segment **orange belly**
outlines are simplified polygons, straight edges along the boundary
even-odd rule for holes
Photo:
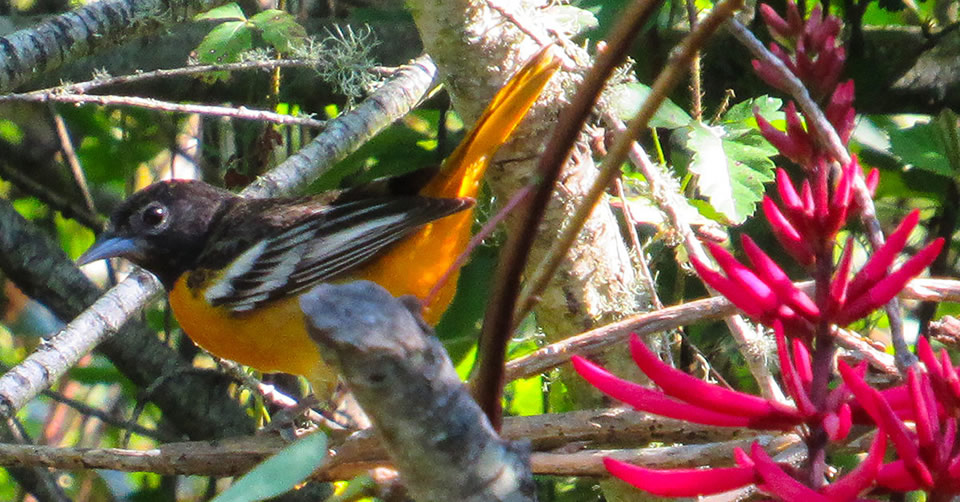
[[[310,339],[305,327],[304,318],[295,296],[278,300],[251,312],[235,314],[223,308],[211,307],[197,290],[192,290],[186,286],[186,279],[181,277],[169,294],[171,308],[180,325],[193,341],[206,350],[220,357],[232,360],[264,372],[282,372],[305,376],[309,380],[317,395],[328,395],[323,388],[332,391],[336,381],[336,374],[322,360],[316,344]]]

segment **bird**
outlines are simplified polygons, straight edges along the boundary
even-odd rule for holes
[[[424,321],[435,324],[453,299],[459,270],[448,271],[470,242],[473,219],[473,204],[490,159],[511,135],[559,67],[560,62],[548,47],[536,55],[496,94],[472,129],[439,169],[426,169],[353,188],[303,197],[271,198],[246,198],[197,180],[169,180],[155,183],[131,195],[111,215],[106,229],[76,262],[81,265],[102,259],[123,257],[157,276],[167,292],[171,311],[186,334],[198,345],[218,357],[232,360],[263,372],[285,372],[306,377],[318,398],[332,396],[338,380],[336,370],[324,362],[320,350],[308,335],[297,297],[322,281],[372,280],[396,296],[412,295],[422,301]]]

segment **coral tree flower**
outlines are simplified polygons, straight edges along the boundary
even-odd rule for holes
[[[925,338],[920,338],[917,345],[917,353],[926,368],[926,373],[913,366],[908,371],[906,384],[883,391],[877,391],[864,382],[862,376],[843,363],[839,368],[844,380],[855,395],[859,409],[854,414],[866,413],[872,421],[887,431],[898,452],[899,459],[883,466],[878,473],[878,484],[885,488],[898,491],[927,490],[933,500],[948,499],[960,494],[960,445],[957,434],[957,420],[960,401],[960,385],[956,370],[945,351],[941,351],[938,358]],[[909,427],[905,422],[912,422],[914,427]]]
[[[810,373],[809,356],[804,345],[794,339],[794,358],[788,356],[787,341],[781,323],[777,322],[775,328],[780,356],[788,391],[799,407],[792,407],[702,381],[664,363],[635,335],[631,338],[630,347],[635,362],[663,391],[649,389],[617,377],[582,357],[573,356],[573,365],[577,372],[601,391],[642,411],[701,424],[744,427],[755,429],[789,430],[803,423],[833,423],[834,439],[841,439],[850,428],[850,409],[846,402],[850,391],[843,385],[834,390],[828,400],[836,411],[824,413],[813,407],[806,394]],[[719,493],[752,484],[783,499],[807,502],[811,500],[834,501],[853,500],[872,486],[879,471],[885,448],[886,436],[882,431],[877,434],[866,460],[846,476],[819,490],[808,488],[772,460],[758,444],[754,444],[750,453],[739,452],[736,458],[738,466],[706,469],[681,469],[659,470],[641,467],[610,458],[604,459],[604,465],[612,475],[657,496],[674,497],[690,497]]]
[[[813,325],[823,320],[844,326],[864,317],[888,302],[937,257],[945,242],[943,238],[935,239],[895,270],[890,271],[891,265],[906,245],[908,236],[920,220],[916,209],[905,218],[883,246],[874,252],[860,271],[850,279],[849,273],[853,242],[848,240],[835,276],[831,284],[828,308],[824,311],[819,310],[807,295],[792,284],[782,269],[757,247],[748,236],[741,241],[753,268],[747,267],[719,245],[707,244],[723,273],[716,271],[692,255],[691,262],[704,282],[721,293],[749,317],[771,327],[775,320],[780,320],[793,336],[811,337]],[[835,234],[839,227],[833,221],[830,211],[844,211],[847,206],[831,204],[831,208],[820,212],[815,204],[809,211],[786,202],[788,210],[781,212],[768,197],[763,203],[774,208],[766,213],[776,236],[791,235],[789,243],[781,242],[787,251],[800,251],[791,254],[802,263],[813,255],[808,242],[823,242],[824,233]],[[787,200],[797,194],[792,188],[780,190],[787,193]],[[778,174],[779,185],[791,183]],[[771,211],[777,216],[770,219]]]
[[[789,430],[803,422],[803,415],[795,408],[756,396],[724,388],[695,378],[664,363],[646,347],[640,338],[635,335],[630,340],[631,353],[638,367],[664,390],[658,391],[618,378],[599,366],[579,356],[573,356],[572,361],[575,370],[584,378],[602,392],[639,410],[672,418],[708,425],[743,427],[765,430]]]

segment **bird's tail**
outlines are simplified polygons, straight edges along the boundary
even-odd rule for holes
[[[445,161],[440,173],[421,191],[422,195],[437,197],[475,197],[481,180],[491,159],[508,139],[531,107],[537,100],[546,84],[559,68],[560,60],[554,53],[552,46],[548,46],[537,54],[498,91],[468,135]]]

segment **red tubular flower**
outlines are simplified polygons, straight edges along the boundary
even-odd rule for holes
[[[852,237],[848,237],[835,273],[830,285],[829,302],[824,315],[828,319],[834,318],[841,308],[846,302],[849,285],[850,271],[852,260],[854,241]]]
[[[835,87],[843,68],[846,56],[845,51],[838,45],[837,40],[841,26],[839,19],[825,14],[819,5],[811,9],[810,17],[803,21],[794,2],[787,2],[787,20],[781,17],[769,7],[761,6],[760,12],[776,42],[792,49],[792,54],[788,54],[780,45],[771,44],[770,50],[779,59],[799,78],[804,81],[816,99],[829,95]],[[780,79],[773,75],[773,68],[764,68],[765,64],[754,64],[759,75],[775,87],[782,90],[781,86],[771,82]]]
[[[926,338],[921,337],[917,343],[917,355],[927,368],[931,390],[935,396],[934,402],[943,406],[944,410],[940,415],[946,417],[955,417],[960,415],[960,380],[946,350],[941,351],[939,359],[934,352]]]
[[[834,320],[838,325],[845,325],[863,317],[888,302],[902,290],[910,280],[917,276],[920,272],[932,263],[940,252],[945,242],[943,238],[938,238],[912,257],[894,272],[889,274],[858,296],[850,295],[850,299]]]
[[[888,434],[915,485],[915,489],[932,487],[934,482],[933,475],[920,455],[920,450],[914,438],[904,424],[898,417],[881,393],[871,387],[851,368],[842,359],[838,365],[838,369],[844,381],[853,393],[858,402],[878,426],[882,427]]]
[[[747,394],[730,390],[689,376],[663,363],[645,347],[640,339],[634,335],[631,341],[631,349],[638,366],[656,382],[663,387],[663,392],[646,388],[638,384],[620,379],[598,366],[579,356],[572,357],[573,368],[585,379],[602,392],[639,410],[664,416],[707,425],[742,427],[764,430],[788,430],[803,422],[802,415],[794,408]]]
[[[789,2],[787,9],[787,19],[785,20],[771,7],[766,4],[760,4],[758,9],[772,35],[779,43],[789,45],[796,39],[803,29],[803,21],[794,2]]]
[[[814,255],[809,243],[783,214],[769,196],[765,196],[761,204],[766,218],[770,224],[772,230],[779,243],[792,258],[802,265],[809,266],[814,263]]]
[[[776,495],[778,499],[790,502],[830,502],[830,499],[820,494],[816,491],[804,485],[792,477],[779,467],[758,444],[754,443],[751,447],[750,457],[754,462],[756,471],[763,480],[765,490]]]
[[[853,279],[849,289],[850,296],[858,296],[884,276],[900,251],[904,248],[909,235],[919,222],[919,210],[914,210],[906,216],[894,232],[889,235],[887,240],[881,248],[874,251],[869,260]]]
[[[790,358],[788,347],[782,324],[778,321],[774,323],[774,329],[783,382],[787,391],[788,395],[792,397],[797,406],[799,411],[805,416],[809,417],[815,415],[818,411],[815,405],[810,401],[805,383],[800,375],[796,361]],[[806,363],[809,364],[809,358]]]
[[[776,286],[769,283],[755,272],[742,264],[719,245],[708,243],[709,249],[726,276],[712,270],[693,255],[689,258],[703,281],[721,293],[748,316],[766,325],[771,325],[774,321],[779,320],[789,327],[795,336],[808,336],[812,334],[813,324],[818,318],[816,307],[812,302],[806,302],[801,298],[806,295],[794,288],[787,278],[788,285],[782,284]],[[768,267],[765,272],[771,274],[778,274]],[[774,288],[782,289],[782,294],[778,295]],[[781,280],[787,276],[780,270]]]
[[[794,310],[809,320],[814,321],[818,320],[820,315],[819,309],[808,295],[796,287],[784,271],[765,253],[759,247],[748,235],[742,234],[741,243],[758,277],[773,289],[780,302],[788,305]]]
[[[780,131],[755,111],[755,117],[762,135],[769,142],[783,155],[795,163],[802,166],[806,166],[813,154],[814,148],[812,140],[804,127],[793,102],[789,102],[784,109],[787,125],[786,132]]]
[[[614,476],[640,489],[660,497],[694,497],[715,494],[736,489],[756,482],[758,478],[752,467],[737,467],[702,469],[682,469],[660,470],[648,469],[623,462],[608,457],[603,459],[605,468]]]
[[[825,110],[825,114],[829,122],[833,125],[844,144],[848,142],[855,125],[855,109],[853,108],[854,92],[854,82],[850,80],[839,85],[831,96],[831,99]]]

